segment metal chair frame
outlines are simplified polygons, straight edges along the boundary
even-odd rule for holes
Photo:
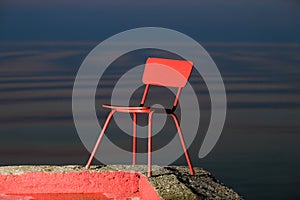
[[[182,89],[185,85],[189,77],[193,65],[191,61],[176,60],[156,58],[149,58],[147,60],[143,77],[143,81],[146,85],[144,91],[140,105],[136,107],[118,106],[108,105],[107,104],[101,105],[105,108],[111,109],[110,113],[109,113],[93,150],[86,165],[87,170],[90,166],[94,157],[112,117],[116,112],[133,113],[133,135],[132,150],[133,148],[132,157],[132,165],[136,165],[136,134],[137,114],[148,114],[148,170],[147,175],[149,178],[152,174],[152,119],[154,113],[166,113],[167,115],[171,115],[177,129],[181,143],[189,168],[190,174],[194,175],[194,172],[190,158],[184,139],[180,126],[178,119],[174,112],[178,104],[179,97]],[[144,106],[149,89],[150,85],[163,86],[168,86],[173,87],[179,86],[177,92],[173,105],[172,109],[151,108]],[[148,66],[153,64],[164,65],[162,66],[172,67],[172,71],[176,70],[176,73],[183,77],[182,81],[176,82],[176,80],[173,82],[164,81],[163,79],[157,80],[157,73],[158,68],[151,68]],[[185,64],[188,67],[184,68],[178,68],[181,64]],[[175,63],[175,66],[171,65]]]

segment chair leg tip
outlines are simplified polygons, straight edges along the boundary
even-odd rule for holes
[[[194,170],[191,170],[190,173],[190,175],[194,175],[195,174]]]

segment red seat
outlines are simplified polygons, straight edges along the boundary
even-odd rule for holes
[[[152,176],[151,175],[152,157],[152,117],[154,113],[165,113],[172,116],[179,135],[186,159],[190,170],[190,174],[194,174],[194,172],[181,130],[180,125],[176,116],[174,112],[177,106],[179,97],[182,89],[186,84],[191,73],[193,65],[192,61],[157,58],[148,58],[145,67],[142,80],[145,85],[145,88],[140,105],[132,107],[129,106],[101,105],[105,108],[112,109],[108,116],[101,132],[93,150],[87,163],[86,168],[89,168],[102,139],[109,123],[112,117],[115,112],[125,112],[133,114],[133,153],[132,162],[134,166],[136,163],[136,115],[139,113],[145,113],[149,115],[148,120],[148,177]],[[174,87],[178,88],[176,96],[173,105],[173,109],[166,109],[145,107],[144,105],[150,85],[169,87]]]
[[[135,107],[121,106],[111,105],[103,104],[102,107],[111,109],[121,112],[126,112],[130,113],[135,112],[149,112],[150,110],[150,108],[149,107],[139,106]]]

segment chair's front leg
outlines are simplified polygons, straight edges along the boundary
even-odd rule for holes
[[[96,152],[104,135],[105,131],[106,130],[111,119],[113,115],[116,111],[117,110],[112,110],[109,114],[104,125],[102,130],[100,134],[93,150],[91,154],[87,164],[86,163],[86,168],[89,169]]]
[[[136,164],[136,130],[137,118],[137,114],[135,113],[133,113],[133,150],[132,165],[135,166]]]
[[[186,147],[182,132],[181,133],[181,129],[177,118],[175,114],[173,113],[171,113],[171,117],[172,116],[175,123],[176,127],[177,128],[180,139],[182,146],[182,147],[184,151],[187,162],[190,170],[190,174],[193,175],[194,175],[194,171],[191,163],[188,151]]]
[[[148,120],[148,171],[147,176],[150,177],[151,177],[152,173],[152,117],[154,113],[154,111],[152,111],[149,113]]]

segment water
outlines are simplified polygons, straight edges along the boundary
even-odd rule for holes
[[[197,157],[203,135],[202,129],[190,149],[193,165],[203,167],[212,172],[216,177],[248,199],[279,199],[286,198],[295,199],[299,197],[298,189],[300,177],[298,170],[300,168],[299,137],[299,123],[300,116],[299,91],[299,69],[300,45],[288,43],[204,43],[204,47],[211,53],[224,78],[228,101],[228,111],[225,127],[217,146],[209,156],[202,160]],[[2,44],[1,59],[0,100],[1,104],[0,122],[0,165],[39,164],[80,164],[84,165],[89,155],[82,144],[76,133],[72,119],[71,106],[72,85],[79,65],[87,53],[96,43],[63,43],[57,42],[51,51],[42,43]],[[203,127],[207,126],[207,118],[209,114],[207,100],[207,94],[200,88],[203,92]],[[115,132],[115,142],[129,149],[131,144],[118,141],[122,134]],[[184,156],[174,164],[185,164]],[[139,146],[139,151],[144,151],[146,144]],[[192,75],[191,79],[195,84],[199,80]],[[102,97],[100,101],[106,101],[109,97]],[[103,114],[99,116],[103,124]],[[107,89],[112,89],[108,84]]]

